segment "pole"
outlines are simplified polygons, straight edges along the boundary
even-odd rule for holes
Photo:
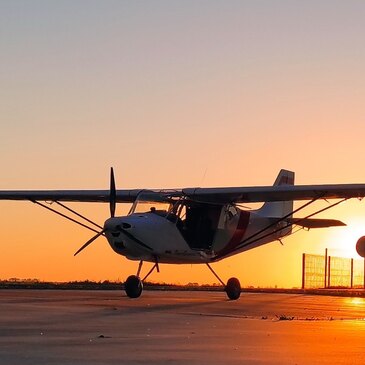
[[[328,256],[328,283],[327,287],[329,288],[331,285],[331,280],[330,282],[331,278],[331,256]]]
[[[305,289],[305,253],[303,253],[302,256],[302,289]]]
[[[355,259],[351,258],[351,280],[350,287],[352,290],[353,286],[353,279],[354,269],[353,271],[354,267],[354,260]]]
[[[328,248],[326,248],[325,251],[325,266],[324,281],[324,288],[328,287],[327,286],[327,273],[328,257]]]

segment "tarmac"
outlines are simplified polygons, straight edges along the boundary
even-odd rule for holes
[[[128,299],[122,291],[31,290],[0,290],[0,364],[14,365],[73,364],[260,364],[363,364],[365,347],[365,299],[294,294],[243,293],[238,301],[228,301],[224,292],[145,291],[139,299]]]

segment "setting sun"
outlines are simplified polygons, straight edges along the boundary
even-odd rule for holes
[[[356,252],[356,244],[359,238],[365,235],[365,223],[364,204],[354,200],[346,203],[336,213],[337,217],[344,221],[347,225],[344,227],[337,227],[324,233],[324,242],[328,243],[329,253],[327,254],[334,256],[345,257],[357,259],[362,259]]]

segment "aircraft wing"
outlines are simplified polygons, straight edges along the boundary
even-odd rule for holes
[[[110,190],[28,190],[30,191],[24,190],[22,191],[18,190],[16,191],[0,191],[0,200],[19,200],[42,201],[89,202],[110,202]],[[131,190],[116,190],[116,202],[134,202],[137,196],[143,190],[137,189]]]
[[[365,197],[365,184],[334,184],[330,185],[284,185],[274,186],[252,187],[235,187],[213,188],[187,188],[182,190],[183,194],[192,200],[222,204],[227,203],[248,203],[261,202],[284,201],[298,200],[327,199],[360,198]]]
[[[180,190],[174,190],[174,197],[186,197],[192,200],[203,202],[222,204],[229,203],[248,203],[297,200],[328,199],[359,198],[365,197],[365,184],[339,184],[335,185],[286,185],[254,187],[233,187],[211,188],[187,188]],[[22,200],[80,202],[109,202],[109,190],[12,190],[4,190],[0,192],[0,200]],[[123,203],[134,202],[143,189],[133,189],[129,190],[116,190],[116,201]],[[167,190],[148,190],[155,193],[170,194]]]

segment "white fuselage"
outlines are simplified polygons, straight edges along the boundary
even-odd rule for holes
[[[184,233],[184,227],[179,226],[178,222],[152,212],[142,213],[134,213],[127,216],[110,218],[105,223],[105,235],[110,245],[115,252],[132,260],[138,260],[164,263],[179,264],[205,263],[218,260],[259,246],[279,239],[289,233],[287,228],[275,233],[279,226],[275,225],[265,230],[272,222],[269,218],[259,215],[257,211],[247,211],[236,208],[235,214],[226,214],[227,210],[223,207],[219,220],[208,246],[201,247],[189,244]],[[261,234],[256,234],[262,230],[264,230]]]

